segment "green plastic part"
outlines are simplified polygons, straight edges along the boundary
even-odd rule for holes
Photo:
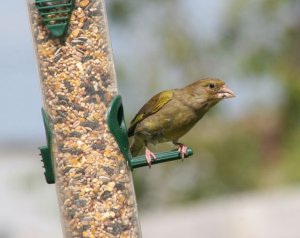
[[[52,132],[49,125],[48,117],[45,112],[43,108],[42,109],[42,113],[43,119],[46,135],[47,142],[47,146],[43,146],[39,147],[41,154],[40,154],[42,157],[42,161],[44,165],[45,171],[44,173],[46,181],[49,184],[54,184],[55,182],[54,170],[53,169],[51,152]]]
[[[145,156],[132,157],[129,146],[128,133],[124,118],[124,111],[121,96],[117,95],[112,101],[107,115],[107,120],[108,126],[111,132],[114,136],[118,144],[120,149],[124,156],[131,170],[141,167],[148,166]],[[175,160],[181,159],[181,154],[177,151],[173,151],[161,152],[156,154],[157,160],[152,160],[152,165],[170,161]],[[192,149],[188,147],[186,158],[192,155],[193,153]]]
[[[181,154],[176,150],[172,150],[174,151],[169,151],[157,153],[156,154],[157,159],[151,161],[151,165],[162,163],[175,160],[181,159]],[[148,164],[145,158],[145,156],[136,156],[138,157],[134,157],[131,161],[132,169],[148,166]],[[184,159],[194,154],[191,148],[188,148],[187,150],[187,154],[186,154]]]
[[[64,35],[66,31],[65,29],[67,28],[68,24],[66,23],[60,23],[62,24],[48,25],[48,27],[49,31],[54,35],[52,36],[59,37]]]
[[[47,27],[53,37],[63,37],[66,33],[68,29],[70,17],[75,5],[75,0],[35,0],[35,3],[43,22]]]
[[[120,149],[128,163],[129,167],[132,168],[131,163],[131,159],[132,157],[130,152],[128,136],[127,135],[127,129],[124,118],[124,111],[122,103],[122,99],[120,95],[118,95],[113,98],[110,107],[108,111],[107,120],[108,125],[111,132],[114,136],[118,144]]]

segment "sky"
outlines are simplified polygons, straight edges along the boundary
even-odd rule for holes
[[[24,0],[16,1],[4,1],[0,9],[0,30],[2,37],[0,47],[0,68],[1,76],[0,99],[0,106],[1,110],[0,117],[0,141],[7,141],[15,139],[27,139],[31,140],[34,136],[42,138],[43,128],[40,111],[41,107],[41,100],[40,87],[37,75],[37,71],[31,35],[30,27],[28,19],[26,1]]]

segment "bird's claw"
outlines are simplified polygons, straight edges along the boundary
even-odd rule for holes
[[[145,157],[148,164],[149,168],[151,168],[151,163],[153,157],[153,160],[156,160],[156,155],[147,148],[145,150]]]
[[[187,154],[187,146],[183,145],[185,144],[180,144],[180,146],[178,150],[178,151],[181,155],[181,156],[182,162]]]

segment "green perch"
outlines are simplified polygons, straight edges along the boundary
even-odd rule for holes
[[[181,159],[181,153],[176,150],[172,150],[174,151],[168,151],[164,152],[156,153],[157,159],[155,160],[152,159],[151,164],[152,165],[166,162],[176,160]],[[133,169],[141,167],[148,166],[148,163],[144,155],[141,156],[133,157],[131,161],[132,170]],[[193,152],[191,148],[188,148],[187,151],[187,155],[186,153],[185,158],[189,157],[189,156],[193,155]]]

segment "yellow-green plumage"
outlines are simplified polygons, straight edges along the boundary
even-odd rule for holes
[[[131,122],[131,125],[128,131],[128,135],[131,136],[134,134],[134,130],[136,125],[144,119],[160,110],[164,105],[172,99],[173,94],[172,90],[167,90],[162,92],[161,92],[152,97],[140,110],[135,117]]]
[[[133,156],[136,156],[143,146],[147,146],[148,143],[154,144],[164,142],[170,141],[178,145],[178,139],[188,132],[204,115],[208,110],[224,98],[234,97],[234,93],[227,87],[222,80],[210,78],[199,80],[183,88],[163,91],[152,97],[139,111],[132,121],[128,132],[128,136],[134,136],[130,148]]]

